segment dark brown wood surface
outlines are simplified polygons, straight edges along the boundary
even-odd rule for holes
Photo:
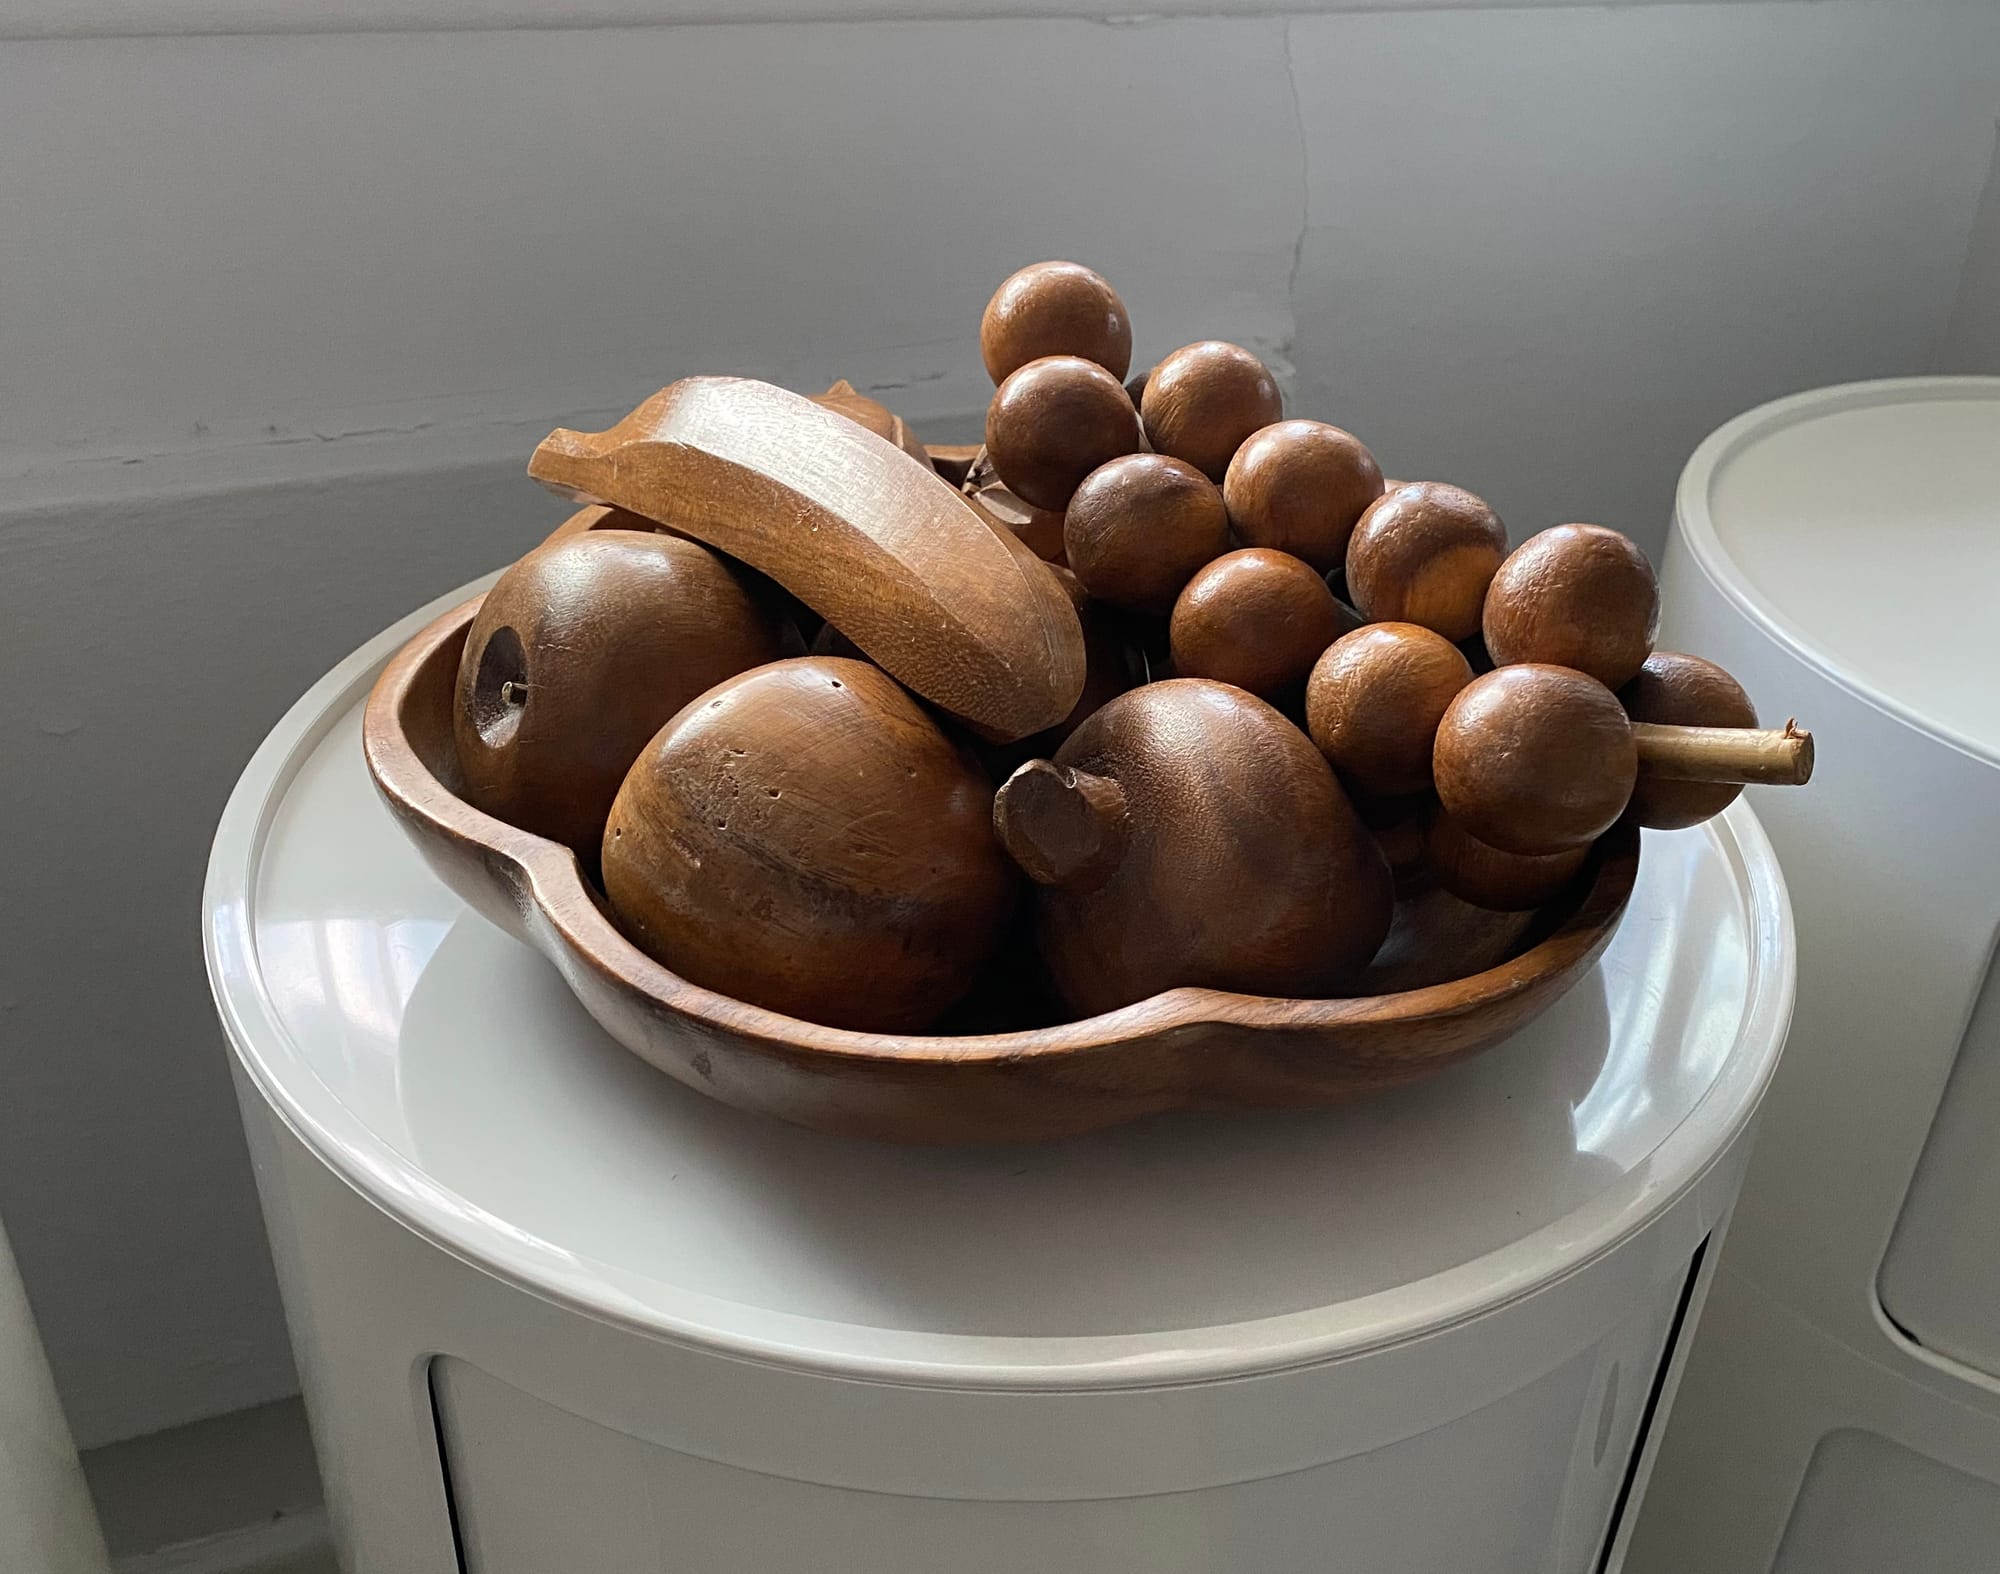
[[[1631,720],[1613,693],[1588,675],[1564,667],[1522,662],[1475,678],[1453,701],[1439,726],[1434,751],[1434,776],[1440,800],[1470,835],[1508,853],[1544,855],[1589,843],[1624,812],[1641,777],[1681,783],[1755,783],[1800,786],[1810,781],[1816,756],[1813,737],[1790,720],[1782,730],[1664,724]]]
[[[1483,608],[1482,631],[1486,648],[1495,664],[1544,663],[1580,670],[1614,690],[1633,679],[1651,652],[1659,621],[1659,589],[1652,565],[1635,543],[1619,532],[1598,525],[1565,524],[1538,533],[1519,545],[1501,564],[1489,586]]]
[[[1523,912],[1541,908],[1556,899],[1581,870],[1590,853],[1587,845],[1540,856],[1523,855],[1499,850],[1470,835],[1456,820],[1440,808],[1431,816],[1426,830],[1425,863],[1439,884],[1464,901],[1489,910]]]
[[[1028,1031],[949,1037],[868,1034],[810,1024],[699,987],[648,957],[616,928],[567,848],[482,813],[462,799],[451,735],[452,686],[476,598],[422,629],[384,670],[368,702],[363,727],[367,765],[386,803],[436,874],[476,910],[543,954],[613,1039],[691,1088],[737,1106],[838,1135],[915,1143],[997,1143],[1054,1139],[1173,1109],[1318,1106],[1420,1079],[1502,1041],[1566,993],[1607,943],[1628,900],[1638,868],[1637,832],[1621,825],[1598,849],[1590,874],[1537,920],[1538,940],[1513,948],[1473,975],[1437,984],[1418,971],[1371,968],[1357,987],[1366,992],[1421,978],[1428,986],[1356,998],[1282,999],[1181,987],[1104,1016]],[[1461,946],[1462,964],[1488,960]]]
[[[1479,632],[1487,588],[1508,550],[1504,523],[1482,499],[1457,487],[1435,482],[1405,482],[1388,491],[1367,509],[1349,539],[1346,558],[1348,598],[1370,620],[1418,623],[1457,643]]]
[[[599,528],[558,536],[514,564],[494,585],[472,627],[457,679],[454,715],[455,744],[467,799],[495,816],[564,842],[593,859],[613,796],[646,742],[687,702],[717,682],[785,654],[784,622],[740,571],[702,545],[668,535]]]
[[[1130,366],[1133,327],[1124,304],[1109,282],[1095,271],[1073,262],[1049,261],[1026,266],[1005,279],[985,306],[980,329],[980,348],[986,369],[996,386],[1026,363],[1048,356],[1076,356],[1104,367],[1114,379],[1123,380]]]
[[[1302,558],[1323,573],[1344,567],[1347,543],[1361,515],[1384,491],[1382,475],[1370,451],[1352,434],[1320,421],[1293,419],[1266,426],[1245,440],[1230,461],[1222,486],[1231,526],[1243,545],[1274,548]]]
[[[932,464],[931,455],[906,422],[880,402],[860,393],[847,381],[839,380],[822,394],[812,397],[812,402],[841,414],[900,448],[919,463],[928,466]]]
[[[1634,722],[1715,727],[1757,728],[1757,709],[1742,686],[1723,668],[1702,658],[1684,653],[1655,651],[1618,696]],[[1643,826],[1659,829],[1678,829],[1695,825],[1721,812],[1741,794],[1742,785],[1676,781],[1640,775],[1628,812]]]
[[[1109,460],[1138,451],[1143,443],[1138,418],[1122,385],[1100,365],[1074,356],[1049,356],[1030,362],[1008,376],[995,392],[985,418],[985,451],[1001,481],[1011,492],[1035,507],[1062,512],[1085,477]]]
[[[1614,695],[1595,679],[1566,668],[1536,664],[1500,667],[1468,684],[1451,703],[1438,728],[1434,750],[1435,787],[1446,811],[1473,837],[1505,852],[1543,856],[1586,845],[1608,830],[1625,810],[1639,766],[1629,721]]]
[[[1018,498],[996,480],[967,494],[969,501],[997,526],[1007,531],[1043,561],[1055,564],[1067,564],[1063,512],[1037,508]]]
[[[1220,485],[1238,448],[1257,431],[1280,420],[1283,402],[1274,377],[1257,357],[1241,346],[1211,339],[1183,346],[1158,363],[1148,379],[1140,406],[1148,440],[1156,451],[1185,460]]]
[[[1428,792],[1432,785],[1432,757],[1437,728],[1451,702],[1474,676],[1460,649],[1439,635],[1416,624],[1390,622],[1367,625],[1345,634],[1328,647],[1312,669],[1305,694],[1308,733],[1344,783],[1357,792],[1381,798]]]
[[[557,431],[538,447],[529,474],[563,494],[672,520],[677,527],[770,576],[841,631],[907,687],[997,739],[1021,738],[1059,723],[1074,706],[1085,678],[1085,652],[1076,611],[1050,574],[1014,552],[987,520],[937,474],[856,423],[775,386],[742,379],[691,378],[664,389],[604,434]]]
[[[1236,688],[1204,680],[1174,679],[1131,690],[1099,710],[1076,730],[1052,762],[1032,762],[1002,785],[994,807],[1002,842],[1038,883],[1041,949],[1066,1000],[1081,1014],[1108,1011],[1183,984],[1286,996],[1330,993],[1369,962],[1388,928],[1394,886],[1383,854],[1311,743],[1276,710]]]
[[[1066,561],[1092,597],[1115,606],[1148,613],[1166,613],[1195,571],[1229,550],[1228,521],[1220,489],[1192,465],[1165,455],[1137,453],[1116,458],[1090,473],[1072,495],[1063,522]]]
[[[614,912],[639,947],[687,980],[735,998],[818,1023],[879,1032],[922,1031],[962,996],[995,948],[1013,906],[1018,879],[991,834],[992,784],[901,688],[871,663],[810,656],[762,666],[711,689],[677,715],[642,751],[612,805],[603,840],[603,881]]]
[[[1322,576],[1302,560],[1269,548],[1244,548],[1221,556],[1194,574],[1175,601],[1168,629],[1176,674],[1232,684],[1266,699],[1276,699],[1306,680],[1315,663],[1342,632],[1346,620]]]

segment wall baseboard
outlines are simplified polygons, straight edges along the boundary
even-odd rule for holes
[[[0,39],[19,39],[617,28],[697,24],[1057,19],[1119,22],[1174,17],[1294,13],[1695,3],[1691,0],[344,0],[271,6],[267,0],[14,0],[0,7]]]
[[[85,1451],[82,1460],[117,1574],[336,1574],[303,1405],[296,1396]]]
[[[338,1574],[327,1517],[321,1508],[282,1515],[263,1523],[150,1552],[129,1555],[116,1561],[116,1574]]]

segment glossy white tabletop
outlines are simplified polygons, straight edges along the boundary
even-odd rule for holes
[[[653,1071],[602,1034],[540,957],[472,915],[428,873],[373,793],[359,749],[359,709],[375,669],[427,614],[418,614],[329,675],[281,724],[248,769],[219,830],[207,895],[210,972],[236,1051],[257,1088],[308,1146],[391,1213],[464,1258],[552,1297],[687,1338],[780,1343],[821,1361],[923,1359],[987,1369],[1109,1360],[1283,1338],[1334,1351],[1406,1336],[1533,1289],[1625,1237],[1694,1181],[1748,1119],[1776,1060],[1791,1007],[1792,940],[1782,885],[1759,827],[1741,805],[1704,830],[1647,836],[1638,891],[1604,959],[1568,997],[1514,1040],[1421,1086],[1327,1112],[1171,1117],[1056,1145],[998,1150],[911,1149],[834,1140],[725,1108]]]
[[[1812,391],[1760,407],[1716,431],[1690,459],[1678,502],[1683,537],[1712,580],[1767,629],[1860,696],[1983,758],[2000,763],[2000,688],[1991,678],[1993,632],[2000,624],[2000,378],[1940,377],[1862,383]]]

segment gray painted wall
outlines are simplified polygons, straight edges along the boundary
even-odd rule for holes
[[[1251,343],[1286,373],[1298,408],[1357,429],[1395,473],[1448,477],[1487,493],[1519,533],[1581,515],[1661,540],[1677,467],[1706,430],[1751,403],[1810,384],[1999,360],[2000,220],[1980,214],[2000,111],[2000,9],[1985,3],[1736,0],[1712,5],[1333,14],[1130,23],[1031,21],[99,39],[0,43],[0,719],[8,749],[0,796],[13,900],[0,918],[0,1200],[82,1443],[135,1435],[273,1397],[293,1380],[199,961],[197,902],[207,834],[236,771],[265,729],[319,670],[405,609],[520,550],[562,512],[518,475],[528,445],[551,425],[608,418],[674,375],[732,369],[807,387],[847,375],[939,438],[971,430],[984,395],[972,329],[987,291],[1014,262],[1071,254],[1107,270],[1132,303],[1142,357],[1205,334]]]
[[[2000,373],[2000,125],[1996,125],[1993,157],[1976,216],[1955,307],[1944,334],[1938,365],[1940,371],[1989,374]]]

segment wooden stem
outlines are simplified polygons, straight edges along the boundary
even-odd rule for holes
[[[994,828],[1006,852],[1037,883],[1083,891],[1095,889],[1107,880],[1124,855],[1127,833],[1125,797],[1116,781],[1035,759],[1020,767],[999,789],[994,802]]]
[[[1810,780],[1814,765],[1813,734],[1799,729],[1793,720],[1781,730],[1678,726],[1647,723],[1632,724],[1642,773],[1656,778],[1695,782],[1803,785]]]

